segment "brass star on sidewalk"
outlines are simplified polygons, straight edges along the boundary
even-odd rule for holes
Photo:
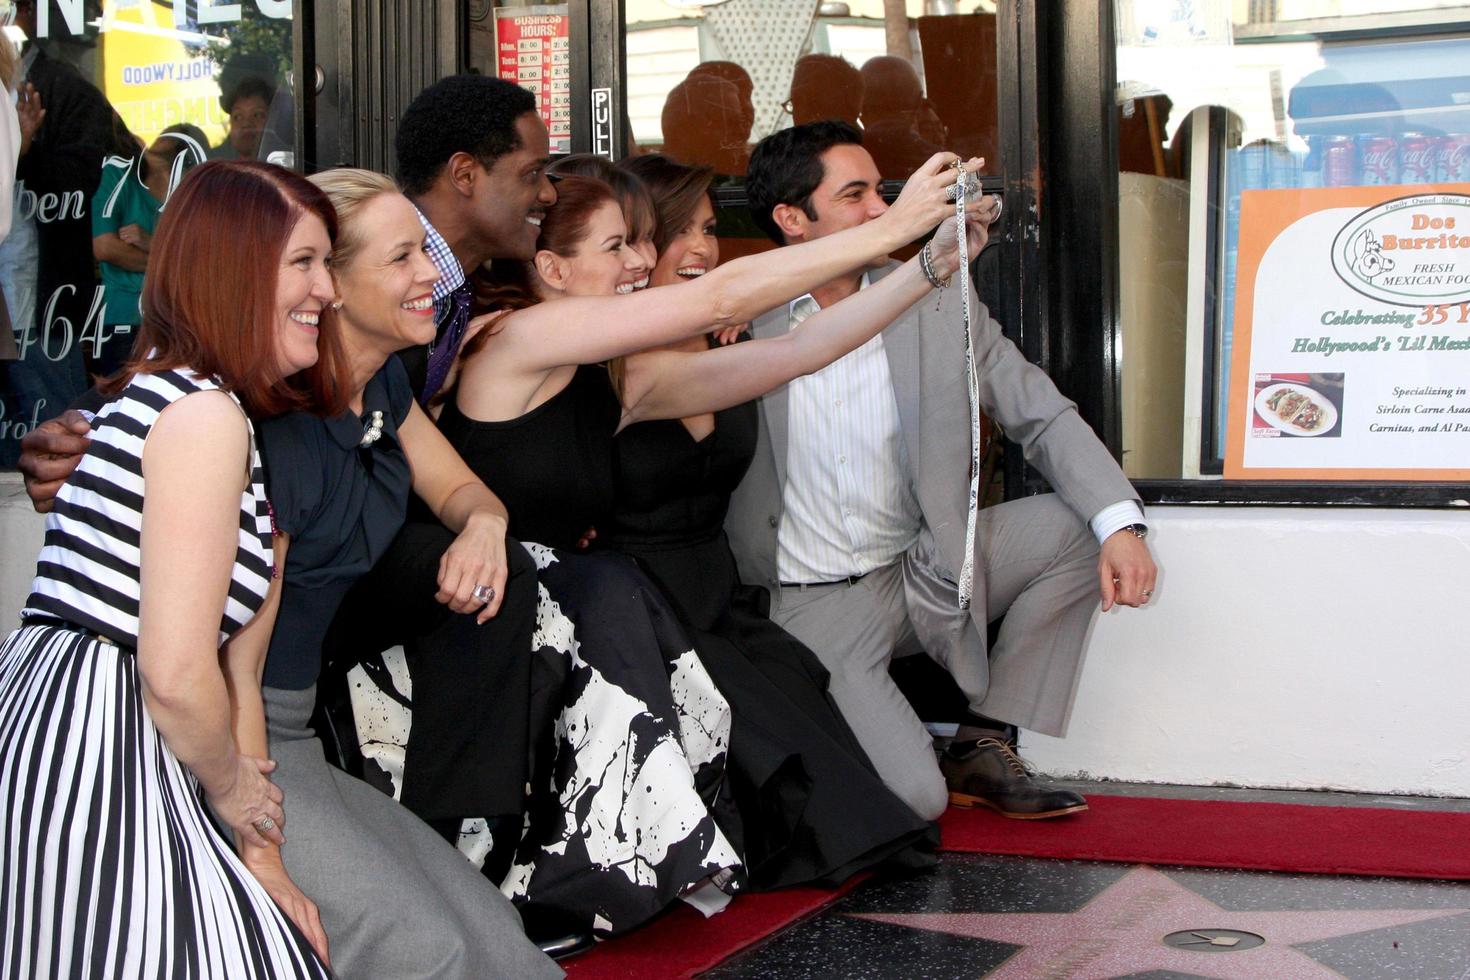
[[[1470,909],[1423,909],[1335,911],[1227,911],[1151,867],[1137,866],[1074,913],[969,913],[859,914],[852,917],[1023,946],[1021,950],[987,976],[996,980],[1032,980],[1037,977],[1106,978],[1150,970],[1170,970],[1228,980],[1303,980],[1341,976],[1291,946],[1297,944],[1461,914]],[[1264,945],[1227,953],[1170,948],[1161,943],[1165,934],[1189,929],[1230,929],[1256,933],[1266,938]]]

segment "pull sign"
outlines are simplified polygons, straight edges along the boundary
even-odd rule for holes
[[[592,88],[591,93],[592,123],[592,153],[606,157],[610,160],[614,158],[613,141],[613,101],[611,88]]]

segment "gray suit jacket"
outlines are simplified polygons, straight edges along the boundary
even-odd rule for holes
[[[970,453],[969,414],[964,355],[961,296],[958,289],[947,289],[918,302],[890,325],[883,335],[914,487],[923,516],[924,563],[950,583],[956,582],[963,556]],[[1106,506],[1137,497],[1128,479],[1088,425],[1042,370],[1027,361],[972,292],[972,328],[981,410],[997,422],[1084,523]],[[760,439],[752,465],[733,496],[725,527],[744,582],[768,588],[774,604],[780,597],[776,567],[777,537],[786,472],[788,395],[785,385],[762,397]],[[785,305],[755,320],[752,331],[757,339],[789,331],[788,309]],[[977,557],[972,615],[983,641],[987,619],[983,564]],[[892,263],[871,275],[876,279],[899,267]]]

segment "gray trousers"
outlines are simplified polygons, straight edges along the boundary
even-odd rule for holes
[[[1085,636],[1099,600],[1096,565],[1098,546],[1088,527],[1051,493],[1008,502],[980,511],[977,528],[975,608],[986,622],[1005,616],[995,648],[987,653],[985,637],[971,626],[963,643],[929,653],[955,677],[974,712],[1047,734],[1064,735],[1080,676]],[[851,584],[783,588],[771,618],[811,648],[831,674],[830,692],[885,783],[925,819],[937,819],[949,800],[930,736],[887,672],[891,658],[921,649],[906,594],[904,575],[922,574],[923,563],[895,562]]]
[[[564,972],[525,937],[519,917],[506,898],[458,852],[409,811],[379,791],[325,763],[320,741],[307,728],[315,692],[263,689],[271,755],[279,764],[272,777],[285,793],[284,863],[294,882],[319,906],[334,973],[345,980],[381,980],[561,977]]]

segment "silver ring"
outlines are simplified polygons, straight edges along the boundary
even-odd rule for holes
[[[959,194],[961,185],[967,198],[975,195],[981,191],[981,182],[975,174],[966,172],[962,178],[953,183],[947,185],[945,189],[945,199],[950,202],[954,202]]]
[[[482,602],[487,603],[492,602],[496,595],[496,591],[493,586],[483,585],[477,585],[472,594],[474,598]]]
[[[262,833],[268,832],[276,827],[274,820],[268,816],[265,816],[254,822],[253,826]]]
[[[1143,597],[1148,598],[1153,595],[1153,590],[1143,590],[1141,593]]]

